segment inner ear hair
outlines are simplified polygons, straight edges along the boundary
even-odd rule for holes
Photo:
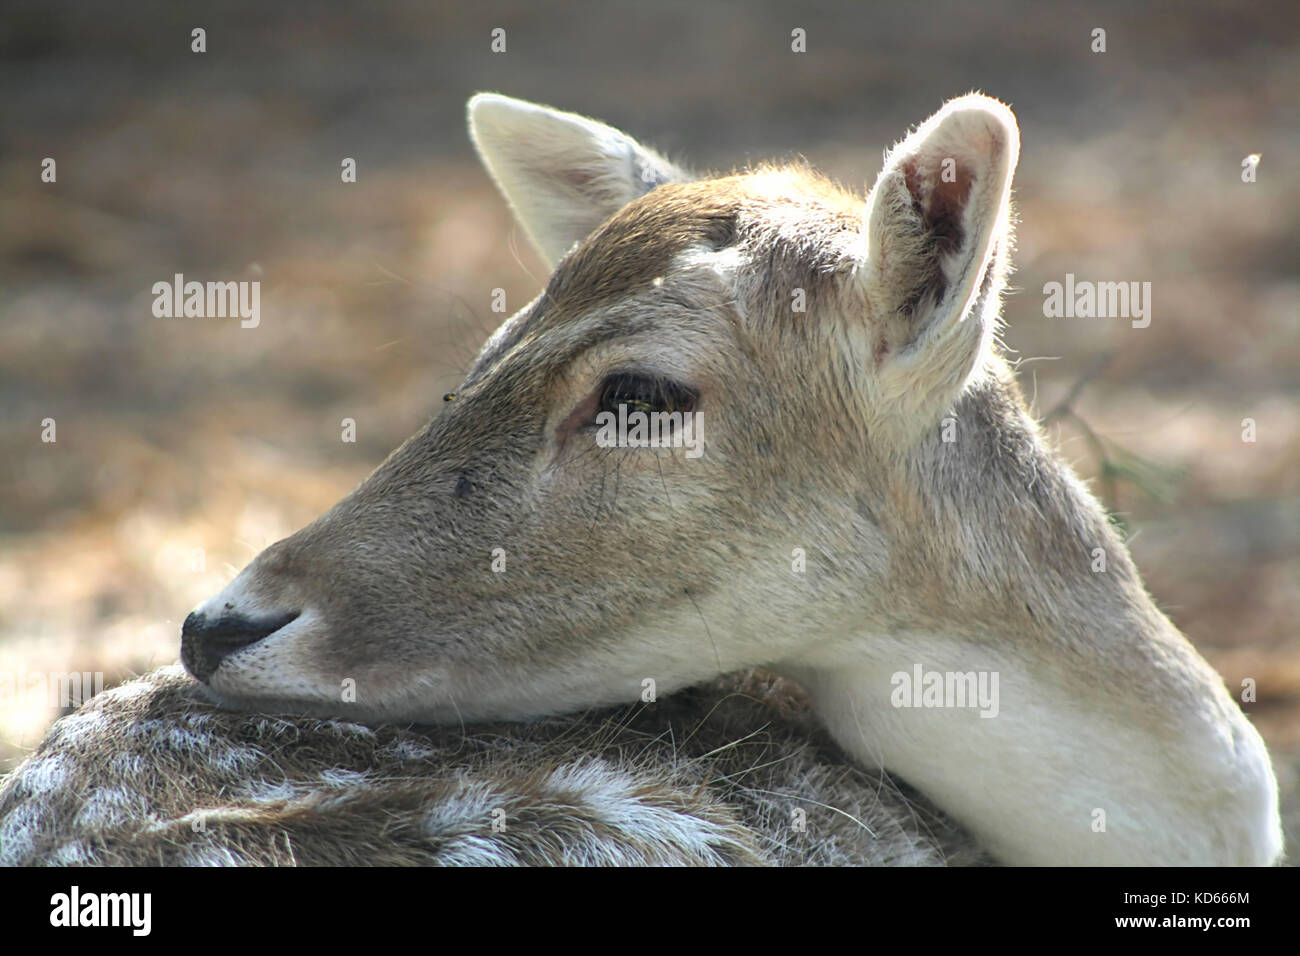
[[[876,292],[886,306],[910,319],[933,307],[937,322],[960,319],[962,311],[983,283],[986,261],[996,245],[998,231],[1006,227],[1005,207],[1009,201],[1010,180],[1018,152],[1018,136],[1013,115],[1002,104],[983,96],[973,95],[953,101],[892,150],[871,197],[867,223],[869,259]]]

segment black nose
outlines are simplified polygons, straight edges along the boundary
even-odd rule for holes
[[[301,612],[295,611],[274,617],[252,618],[234,613],[225,613],[214,619],[192,611],[182,625],[181,661],[194,677],[206,683],[224,659],[234,653],[263,639],[297,618]]]

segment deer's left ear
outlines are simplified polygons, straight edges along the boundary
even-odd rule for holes
[[[570,113],[496,94],[482,93],[468,101],[470,134],[481,159],[540,253],[552,267],[576,244],[627,203],[663,183],[691,178],[657,153],[610,126]]]
[[[989,97],[973,94],[952,100],[891,151],[869,199],[866,220],[867,251],[863,278],[872,312],[873,355],[882,378],[892,379],[899,390],[948,393],[968,376],[994,326],[1010,240],[1010,189],[1019,150],[1019,134],[1014,116],[1005,105]]]

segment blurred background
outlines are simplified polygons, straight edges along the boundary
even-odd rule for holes
[[[545,5],[532,0],[495,3],[31,3],[8,0],[0,19],[0,674],[102,670],[107,684],[177,659],[180,621],[261,549],[324,511],[435,411],[495,323],[490,290],[505,288],[510,312],[537,294],[546,273],[475,160],[464,127],[464,102],[473,91],[494,90],[602,118],[700,170],[801,155],[854,190],[870,186],[885,148],[952,96],[977,88],[1011,103],[1021,121],[1023,148],[1016,186],[1022,224],[1005,340],[1058,445],[1128,527],[1137,559],[1157,600],[1239,694],[1243,679],[1255,680],[1258,700],[1244,705],[1275,753],[1294,859],[1300,859],[1300,317],[1299,21],[1293,2],[1138,4],[640,2]],[[245,330],[236,319],[155,319],[151,286],[178,273],[199,281],[261,281],[261,325]],[[1139,330],[1123,319],[1044,318],[1042,285],[1065,278],[1152,283],[1152,324]],[[58,709],[27,698],[0,703],[0,773],[37,743]],[[1246,155],[1261,154],[1256,183],[1241,181]],[[357,182],[340,182],[343,158],[356,159]],[[356,443],[340,441],[342,418],[356,420]],[[56,159],[57,182],[40,181],[44,158]],[[206,30],[206,53],[191,52],[193,28]],[[791,52],[793,29],[806,30],[806,53]],[[506,52],[491,52],[492,29],[505,30]],[[44,419],[55,419],[57,442],[42,442]],[[1092,52],[1094,28],[1105,29],[1106,52]],[[1244,418],[1254,419],[1257,441],[1242,442]]]

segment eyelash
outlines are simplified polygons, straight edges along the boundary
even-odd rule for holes
[[[627,405],[628,411],[655,412],[692,412],[699,397],[695,390],[679,383],[665,378],[625,372],[608,376],[602,386],[597,412],[617,412],[620,404]]]

